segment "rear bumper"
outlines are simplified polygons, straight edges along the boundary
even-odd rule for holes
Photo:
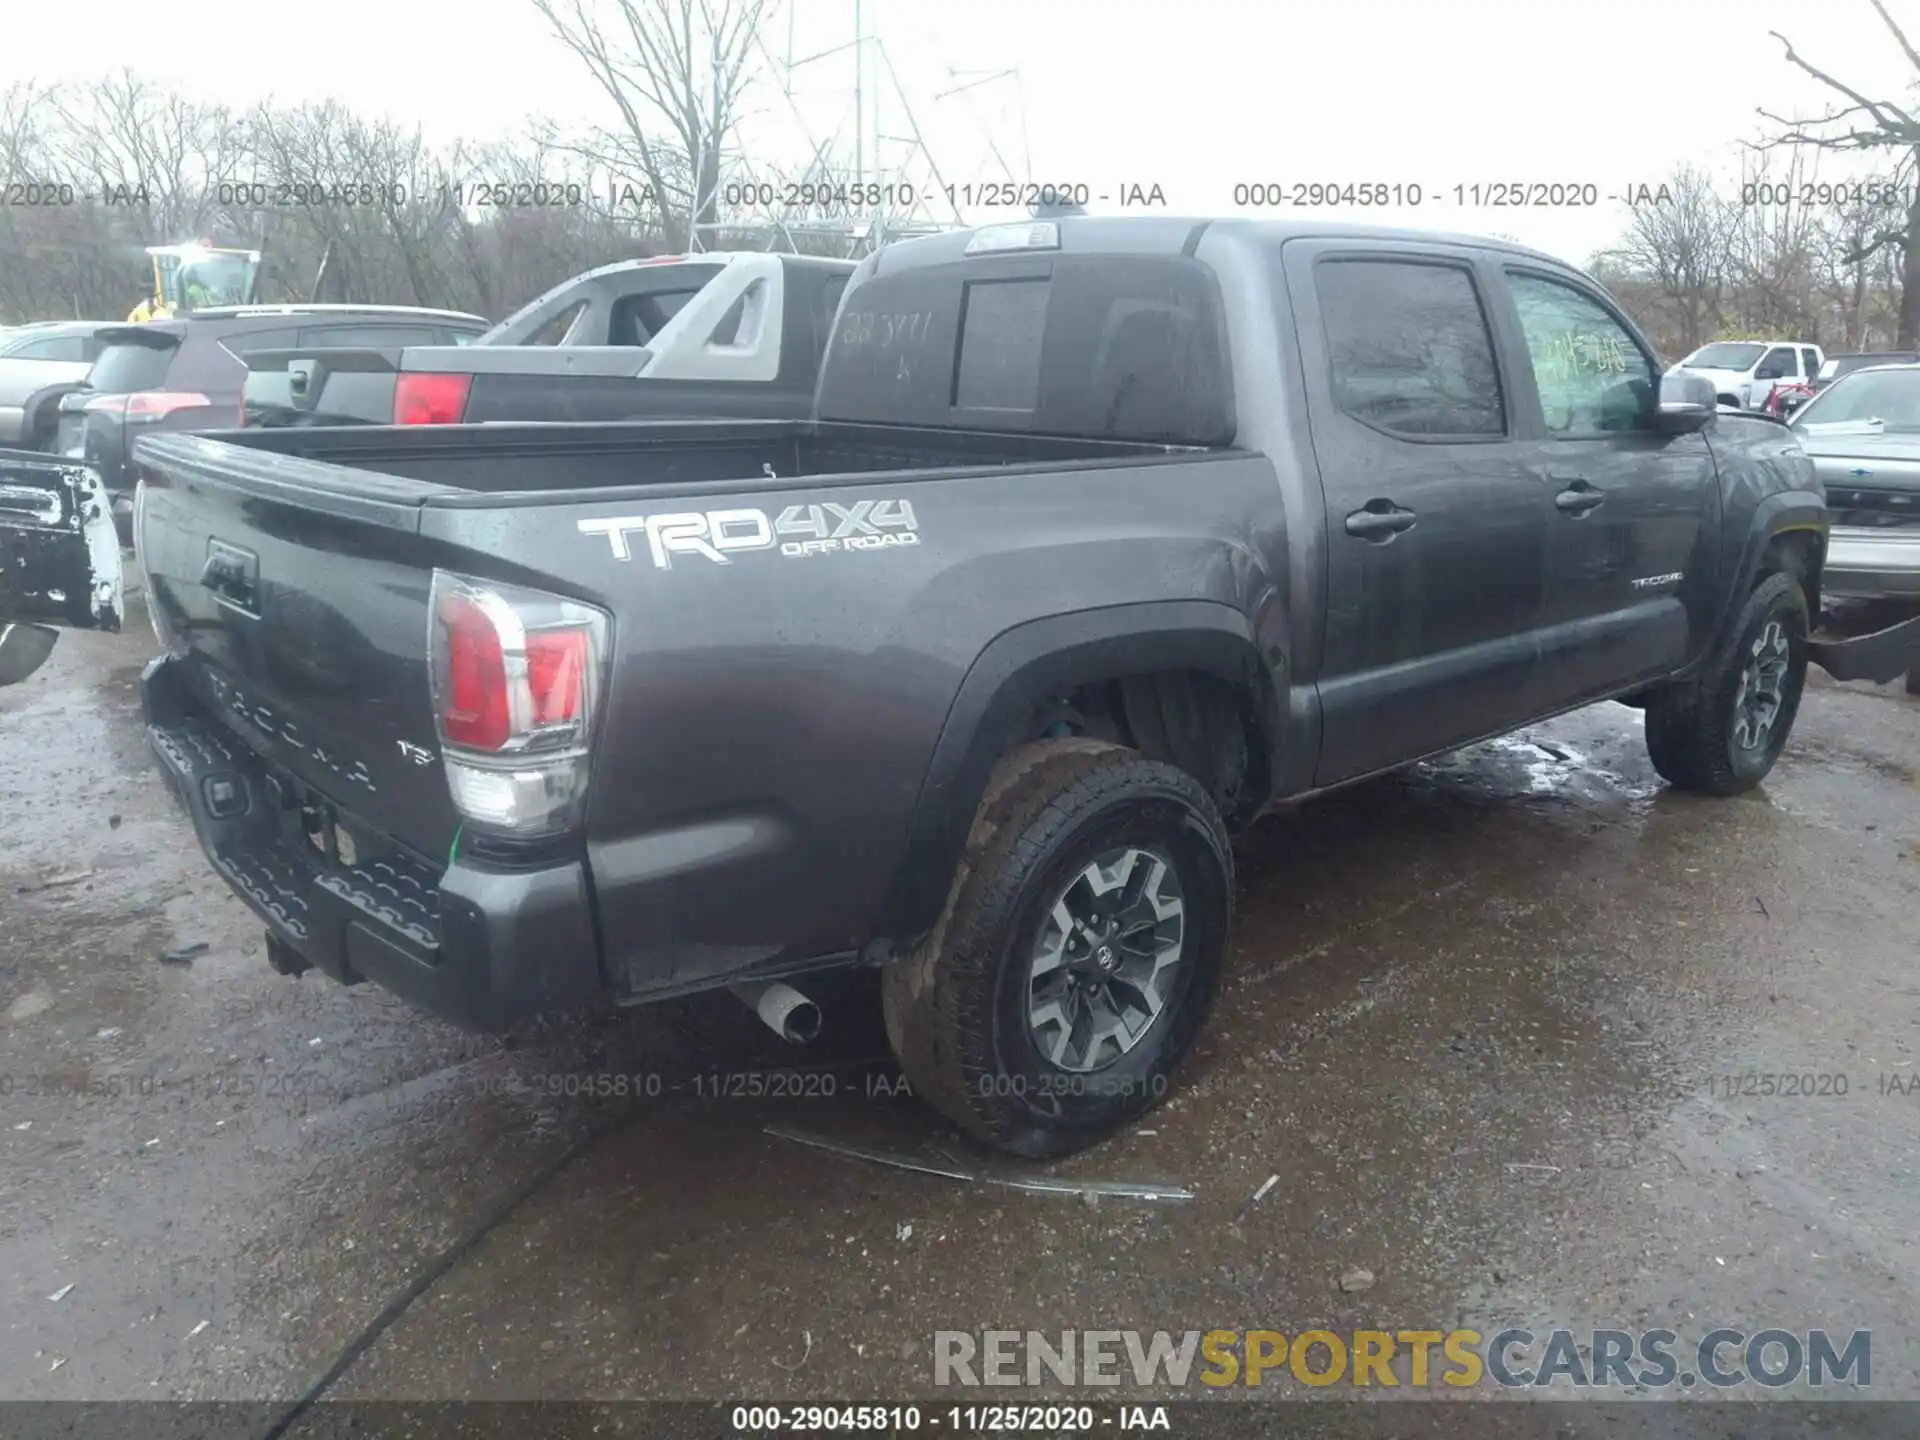
[[[1839,681],[1861,680],[1884,683],[1920,669],[1920,615],[1873,632],[1845,638],[1816,638],[1810,641],[1810,659]]]
[[[1821,589],[1824,594],[1854,597],[1899,597],[1920,596],[1920,527],[1882,530],[1837,526],[1830,531],[1827,555],[1821,573]]]
[[[151,661],[142,680],[151,743],[168,784],[191,818],[199,843],[216,870],[262,920],[284,959],[287,954],[343,983],[374,982],[427,1010],[475,1029],[504,1030],[539,1015],[597,1005],[605,996],[584,865],[574,861],[514,872],[479,869],[460,861],[439,870],[401,852],[345,864],[297,838],[289,781],[217,720],[200,710],[170,657]]]

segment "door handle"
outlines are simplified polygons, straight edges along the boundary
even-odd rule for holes
[[[1415,512],[1399,507],[1389,500],[1373,499],[1362,509],[1352,512],[1345,517],[1345,529],[1348,534],[1376,543],[1383,543],[1414,526],[1417,518]]]
[[[257,556],[247,549],[210,537],[208,544],[208,553],[199,581],[218,599],[240,607],[243,611],[254,612],[256,605]]]
[[[1604,502],[1605,494],[1584,478],[1554,475],[1549,477],[1566,485],[1555,497],[1556,508],[1579,518]]]

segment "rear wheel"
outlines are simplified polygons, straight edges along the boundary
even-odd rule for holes
[[[1803,690],[1808,659],[1808,610],[1804,595],[1793,576],[1775,572],[1765,577],[1750,594],[1725,641],[1696,679],[1651,691],[1646,708],[1646,741],[1655,769],[1675,787],[1723,795],[1737,794],[1755,786],[1769,773],[1789,738]]]
[[[1045,1158],[1085,1149],[1142,1114],[1162,1098],[1213,1005],[1231,919],[1232,863],[1227,833],[1206,790],[1188,773],[1113,744],[1073,739],[1025,747],[1003,760],[983,801],[942,922],[925,944],[882,976],[888,1037],[914,1091],[976,1138],[1011,1153]]]

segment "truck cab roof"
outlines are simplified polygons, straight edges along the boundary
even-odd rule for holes
[[[1237,235],[1264,245],[1296,238],[1370,239],[1477,247],[1540,260],[1560,267],[1565,263],[1541,251],[1491,237],[1448,232],[1325,221],[1155,216],[1062,216],[979,227],[898,241],[868,258],[872,275],[889,274],[907,266],[945,263],[983,254],[1052,249],[1078,254],[1192,255],[1204,234]],[[980,244],[983,236],[997,238],[1003,232],[1044,231],[1052,226],[1058,244],[1021,244],[1009,242],[989,248]]]

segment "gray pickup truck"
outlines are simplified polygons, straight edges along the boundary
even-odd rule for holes
[[[537,298],[466,345],[315,346],[261,351],[247,356],[246,412],[248,423],[263,425],[476,423],[503,420],[587,421],[660,417],[803,418],[809,413],[833,317],[855,261],[757,252],[713,252],[620,262],[576,276]]]
[[[1758,783],[1789,739],[1810,658],[1848,675],[1905,660],[1900,634],[1826,648],[1810,640],[1829,517],[1810,462],[1780,423],[1716,412],[1709,385],[1661,377],[1645,340],[1591,280],[1542,254],[1487,240],[1365,229],[1162,218],[1064,218],[912,240],[863,261],[839,309],[811,420],[260,431],[141,441],[140,554],[163,655],[143,678],[153,745],[214,866],[265,920],[275,967],[375,982],[474,1026],[507,1027],[537,1013],[731,986],[786,1034],[807,1033],[809,976],[832,967],[878,966],[888,1032],[913,1089],[983,1142],[1034,1157],[1081,1149],[1156,1103],[1202,1027],[1217,991],[1233,913],[1232,833],[1268,809],[1609,697],[1643,706],[1653,764],[1673,785],[1725,795]]]

